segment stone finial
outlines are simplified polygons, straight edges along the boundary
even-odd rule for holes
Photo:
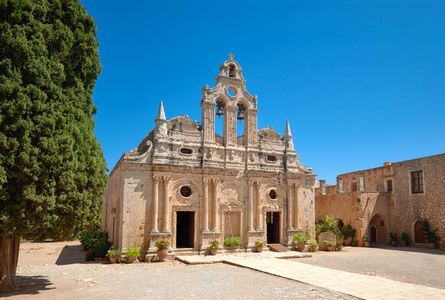
[[[165,121],[166,119],[164,110],[163,103],[161,100],[160,103],[157,116],[156,120],[160,120]]]
[[[291,129],[290,128],[289,122],[287,119],[286,123],[285,132],[284,136],[287,137],[292,137]]]
[[[234,60],[233,59],[234,56],[232,52],[228,54],[228,55],[230,59],[230,60]]]

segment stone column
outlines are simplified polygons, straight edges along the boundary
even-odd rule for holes
[[[207,179],[203,179],[204,191],[204,196],[202,206],[203,223],[202,225],[203,229],[202,231],[203,233],[207,233],[209,232],[208,221],[208,202],[209,198],[208,191],[209,180]]]
[[[164,185],[164,193],[163,212],[163,233],[170,233],[169,226],[169,197],[168,186],[170,178],[168,177],[163,177]]]
[[[320,186],[320,195],[326,195],[326,180],[319,180]]]
[[[158,207],[159,209],[158,200],[158,189],[159,177],[153,176],[153,200],[152,198],[153,206],[152,208],[153,212],[153,216],[152,223],[153,221],[151,233],[157,233],[159,232],[158,227]]]
[[[219,205],[217,195],[218,186],[218,182],[217,180],[213,180],[213,203],[212,207],[213,211],[213,232],[219,233],[220,231],[218,228],[218,211],[219,211],[218,207]]]
[[[247,212],[248,224],[247,231],[252,232],[254,231],[253,221],[254,217],[253,212],[253,183],[250,179],[248,182],[248,193]]]
[[[257,231],[263,231],[262,227],[263,223],[262,216],[261,197],[260,190],[261,184],[260,180],[255,182],[256,186],[256,195],[257,213]]]
[[[288,205],[287,209],[288,217],[287,216],[288,223],[287,230],[293,230],[293,199],[293,188],[291,183],[287,184],[288,199],[287,200]]]
[[[343,177],[337,177],[337,193],[343,193]]]
[[[362,172],[359,177],[359,185],[358,190],[360,191],[364,191],[364,176]]]
[[[293,192],[295,207],[294,212],[295,210],[295,219],[294,226],[295,224],[295,229],[300,229],[299,218],[299,201],[298,186],[297,184],[293,184]]]

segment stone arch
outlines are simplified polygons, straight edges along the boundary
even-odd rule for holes
[[[368,226],[368,230],[371,230],[372,227],[374,227],[376,231],[375,236],[375,240],[374,242],[378,244],[386,244],[388,243],[387,238],[387,232],[389,232],[390,228],[389,223],[388,223],[386,218],[380,213],[375,213],[370,220]],[[371,234],[372,236],[372,231]]]

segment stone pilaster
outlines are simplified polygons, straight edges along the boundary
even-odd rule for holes
[[[163,211],[163,233],[170,233],[169,224],[169,215],[170,211],[169,206],[169,189],[168,185],[169,185],[170,178],[166,176],[163,177],[164,188],[164,192]]]
[[[202,233],[209,233],[208,219],[208,215],[209,211],[208,212],[209,195],[208,191],[209,183],[209,179],[203,179],[204,195],[202,202],[202,217]]]
[[[294,216],[293,205],[292,205],[294,200],[293,193],[293,187],[291,183],[287,184],[287,196],[288,194],[287,201],[288,206],[287,209],[287,230],[293,230],[293,222]]]
[[[261,187],[261,183],[260,181],[256,181],[255,184],[256,199],[257,213],[257,231],[263,231],[263,227],[262,229],[263,223],[262,207],[261,202],[261,193],[260,189]]]
[[[343,177],[338,176],[337,179],[337,193],[343,193]]]
[[[362,192],[365,190],[364,187],[364,176],[362,172],[359,177],[359,180],[358,189],[361,193]]]
[[[219,226],[218,217],[219,209],[218,192],[219,182],[218,180],[214,180],[212,181],[213,189],[213,199],[212,210],[213,218],[213,227],[212,231],[216,233],[220,233]]]
[[[295,205],[294,212],[294,228],[295,230],[299,230],[300,229],[299,214],[300,214],[299,197],[298,191],[299,185],[294,183],[292,186],[293,192],[293,196],[294,200],[293,200]]]
[[[253,187],[253,183],[250,179],[248,182],[248,192],[247,211],[247,216],[248,220],[247,231],[250,232],[254,231],[253,218],[254,220],[253,207],[254,194]]]
[[[159,195],[158,190],[159,180],[160,178],[156,176],[153,176],[153,186],[152,213],[153,213],[152,220],[153,223],[151,233],[155,234],[159,233],[158,226],[159,205],[159,201],[158,196]]]

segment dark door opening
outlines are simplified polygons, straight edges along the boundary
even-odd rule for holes
[[[417,221],[415,224],[415,243],[425,243],[424,234],[424,233],[422,229],[423,227],[420,221]]]
[[[276,243],[280,243],[280,212],[268,212],[266,213],[267,233],[267,243],[271,244]]]
[[[377,241],[377,231],[375,227],[373,226],[371,226],[371,237],[370,242],[372,242],[376,243]]]
[[[183,211],[178,211],[177,214],[176,237],[176,248],[194,248],[194,226],[195,212]]]

